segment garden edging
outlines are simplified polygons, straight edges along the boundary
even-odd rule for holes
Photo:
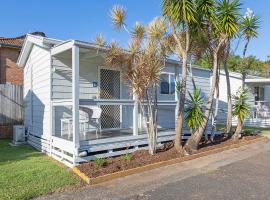
[[[88,177],[87,175],[80,171],[77,167],[73,167],[72,171],[88,184],[94,185],[100,183],[114,179],[123,177],[134,174],[143,172],[157,168],[158,168],[182,162],[187,161],[201,157],[211,154],[218,153],[227,150],[247,145],[251,143],[267,140],[269,139],[265,137],[261,137],[252,140],[241,142],[243,143],[229,145],[229,146],[222,147],[215,149],[213,149],[198,153],[187,156],[182,157],[160,162],[150,164],[143,166],[125,170],[108,174],[100,176],[93,178]]]

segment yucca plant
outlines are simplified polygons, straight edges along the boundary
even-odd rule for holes
[[[185,115],[185,121],[190,130],[190,133],[193,134],[193,131],[199,127],[200,126],[201,126],[204,120],[204,115],[203,110],[204,100],[201,94],[201,90],[196,87],[195,87],[192,93],[188,92],[189,97],[186,102]]]
[[[182,149],[181,143],[183,122],[184,120],[184,107],[186,96],[187,71],[187,63],[188,57],[190,53],[191,39],[192,41],[191,34],[193,26],[196,22],[196,0],[162,0],[162,12],[168,23],[171,35],[170,37],[171,50],[178,56],[181,61],[181,71],[182,69],[181,78],[181,86],[179,92],[179,99],[177,103],[177,108],[176,131],[175,129],[176,135],[174,145],[177,151],[181,151]]]
[[[164,65],[164,59],[167,52],[165,47],[168,43],[168,39],[166,37],[166,24],[163,18],[156,18],[153,20],[146,26],[136,22],[133,29],[129,30],[125,22],[126,10],[120,6],[114,6],[111,12],[112,23],[116,29],[124,28],[130,36],[130,41],[128,47],[128,51],[124,51],[115,43],[110,44],[105,59],[106,65],[112,67],[120,67],[122,71],[123,76],[130,88],[130,92],[135,96],[135,100],[138,101],[147,126],[146,128],[148,137],[149,152],[152,156],[156,152],[157,134],[157,87],[159,83],[160,75],[162,69]]]
[[[250,105],[248,101],[249,100],[248,95],[248,90],[249,89],[240,87],[235,95],[233,95],[233,113],[238,119],[237,127],[235,132],[232,138],[234,139],[232,140],[238,140],[241,136],[242,129],[245,118],[247,118],[249,114],[250,110]]]
[[[249,43],[252,38],[257,38],[258,34],[258,30],[260,26],[260,18],[254,14],[252,10],[248,8],[245,14],[241,20],[241,27],[240,25],[242,36],[245,41],[242,58],[243,58],[242,67],[242,87],[244,87],[246,75],[247,66],[246,65],[246,54]]]
[[[220,61],[220,51],[230,38],[234,37],[238,33],[239,29],[239,17],[240,5],[239,0],[219,0],[221,1],[213,0],[198,0],[197,11],[199,13],[202,31],[206,33],[209,42],[209,46],[208,51],[210,52],[212,61],[212,80],[209,95],[204,113],[205,118],[202,124],[188,140],[185,145],[185,151],[191,152],[198,149],[199,143],[205,131],[210,115],[212,109],[213,99],[215,94],[215,90],[218,76],[218,65]]]

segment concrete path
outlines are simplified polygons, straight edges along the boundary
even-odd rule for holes
[[[269,171],[270,161],[270,141],[262,141],[235,149],[230,150],[189,161],[161,168],[138,174],[133,175],[97,185],[84,187],[79,190],[55,194],[38,198],[39,199],[105,199],[167,199],[258,199],[270,199],[270,175]]]

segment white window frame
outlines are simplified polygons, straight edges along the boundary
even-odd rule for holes
[[[171,80],[173,75],[175,80],[176,76],[175,73],[169,72],[161,72],[160,76],[163,75],[168,75],[169,87],[169,92],[170,93],[166,94],[161,93],[161,83],[159,89],[159,94],[162,95],[170,96],[175,95],[175,92],[176,88],[174,88],[174,92],[172,94],[171,90],[172,92]]]

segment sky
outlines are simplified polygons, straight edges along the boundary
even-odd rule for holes
[[[13,37],[35,31],[42,31],[49,37],[65,40],[68,39],[75,39],[92,42],[97,33],[102,33],[107,41],[115,40],[125,47],[129,38],[126,32],[114,30],[111,23],[109,15],[110,10],[115,4],[124,6],[127,11],[127,26],[132,27],[136,21],[146,24],[151,21],[154,17],[160,16],[161,12],[161,0],[74,0],[14,0],[3,0],[0,5],[1,9],[0,14],[1,23],[0,36],[5,37]],[[261,19],[261,27],[259,31],[259,37],[251,41],[247,54],[255,56],[262,60],[266,60],[268,55],[270,55],[270,0],[242,0],[242,13],[245,13],[246,8],[251,8],[255,14],[259,15]],[[237,49],[236,53],[241,54],[243,50],[243,40]]]

